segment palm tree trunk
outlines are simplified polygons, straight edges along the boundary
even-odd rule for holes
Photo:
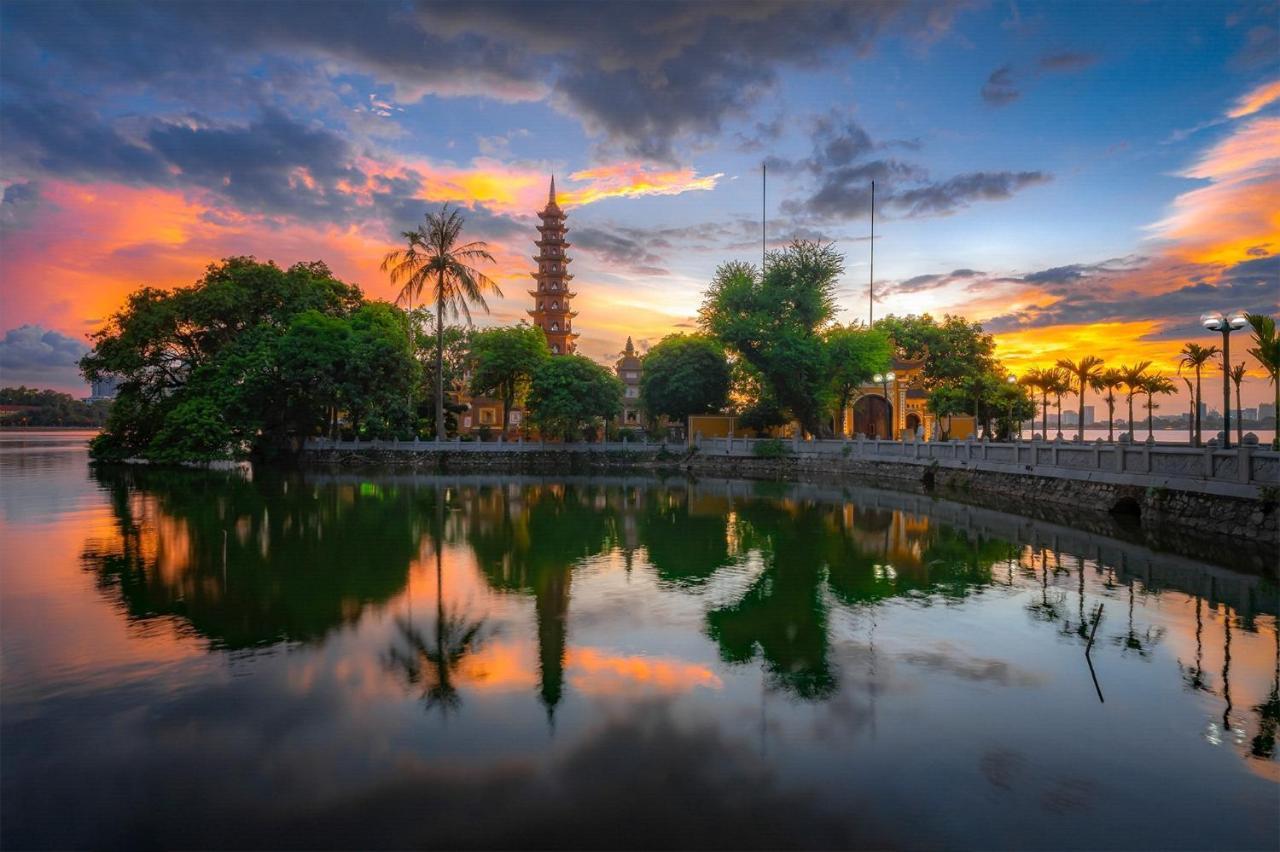
[[[1060,394],[1056,396],[1056,439],[1061,439],[1062,435],[1061,430],[1061,410],[1062,396]]]
[[[446,428],[444,412],[443,359],[443,299],[444,295],[443,276],[443,271],[438,272],[436,308],[437,329],[436,364],[436,384],[435,429],[437,442],[446,441]]]
[[[1241,397],[1241,391],[1240,384],[1236,382],[1236,397],[1237,407],[1236,411],[1237,415],[1236,421],[1237,429],[1237,447],[1243,444],[1242,408]]]
[[[1196,365],[1196,386],[1195,401],[1194,424],[1194,445],[1199,448],[1202,444],[1201,417],[1201,373],[1200,366]]]
[[[1079,378],[1079,386],[1078,425],[1077,440],[1083,443],[1084,437],[1084,428],[1085,388],[1086,384],[1084,376],[1082,374]]]
[[[1153,442],[1153,411],[1154,407],[1153,402],[1153,395],[1150,391],[1148,394],[1148,402],[1147,406],[1148,412],[1147,416],[1148,424],[1148,441]]]
[[[1114,394],[1112,391],[1108,397],[1108,441],[1109,443],[1114,441],[1113,429],[1114,429]]]
[[[1127,396],[1128,416],[1127,424],[1130,444],[1134,441],[1135,435],[1133,416],[1133,389],[1131,388]]]
[[[1047,395],[1047,391],[1042,394],[1042,440],[1048,441],[1047,430],[1047,412],[1048,408]]]

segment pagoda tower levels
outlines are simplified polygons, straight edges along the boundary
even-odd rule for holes
[[[573,353],[576,349],[576,339],[580,336],[572,331],[572,322],[577,313],[571,310],[571,301],[575,294],[568,288],[573,276],[567,272],[571,260],[566,254],[570,244],[564,239],[567,232],[565,224],[566,215],[557,205],[554,178],[552,176],[547,205],[538,215],[542,222],[537,228],[540,237],[534,242],[540,251],[533,258],[538,264],[537,271],[531,273],[537,282],[537,289],[528,291],[534,300],[534,308],[528,311],[535,325],[543,329],[553,354]]]

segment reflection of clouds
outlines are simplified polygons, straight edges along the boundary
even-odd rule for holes
[[[1004,686],[1042,686],[1049,680],[1042,674],[1023,670],[1003,660],[965,656],[948,650],[946,644],[933,651],[913,651],[900,654],[899,658],[909,664],[925,668],[933,672],[949,674],[969,681],[989,683]]]
[[[979,767],[985,779],[993,786],[1004,791],[1009,791],[1013,789],[1018,777],[1024,770],[1026,763],[1025,757],[1019,752],[1003,748],[994,748],[984,753],[980,760]]]
[[[566,661],[570,683],[577,690],[588,695],[606,695],[636,691],[670,693],[685,692],[698,687],[716,689],[724,687],[721,679],[706,666],[673,659],[656,658],[637,655],[619,655],[599,648],[580,647],[568,650]]]

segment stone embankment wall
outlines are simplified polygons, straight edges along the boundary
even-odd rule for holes
[[[1137,516],[1144,528],[1181,533],[1189,532],[1272,547],[1280,542],[1280,512],[1272,495],[1259,498],[1204,493],[1160,486],[1059,477],[1046,473],[1019,473],[940,464],[925,464],[862,458],[855,455],[789,455],[779,458],[716,454],[674,449],[597,452],[524,447],[508,451],[462,452],[455,449],[410,451],[367,447],[334,449],[312,448],[303,455],[308,465],[358,467],[374,466],[430,472],[502,472],[547,475],[638,469],[709,476],[827,482],[845,480],[910,490],[930,490],[941,496],[1023,514],[1061,511],[1067,518],[1114,513]]]

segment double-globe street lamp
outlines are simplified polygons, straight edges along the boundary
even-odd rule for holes
[[[892,370],[885,373],[876,373],[873,377],[873,381],[882,385],[883,398],[888,406],[889,414],[887,423],[888,427],[888,438],[893,441],[894,423],[894,407],[888,396],[888,384],[892,382],[896,379],[896,375]]]
[[[1242,310],[1235,310],[1226,315],[1217,311],[1204,314],[1200,317],[1201,325],[1208,330],[1222,332],[1223,391],[1224,395],[1222,448],[1226,449],[1230,448],[1230,412],[1231,394],[1229,336],[1232,331],[1243,329],[1250,324],[1246,315]]]

